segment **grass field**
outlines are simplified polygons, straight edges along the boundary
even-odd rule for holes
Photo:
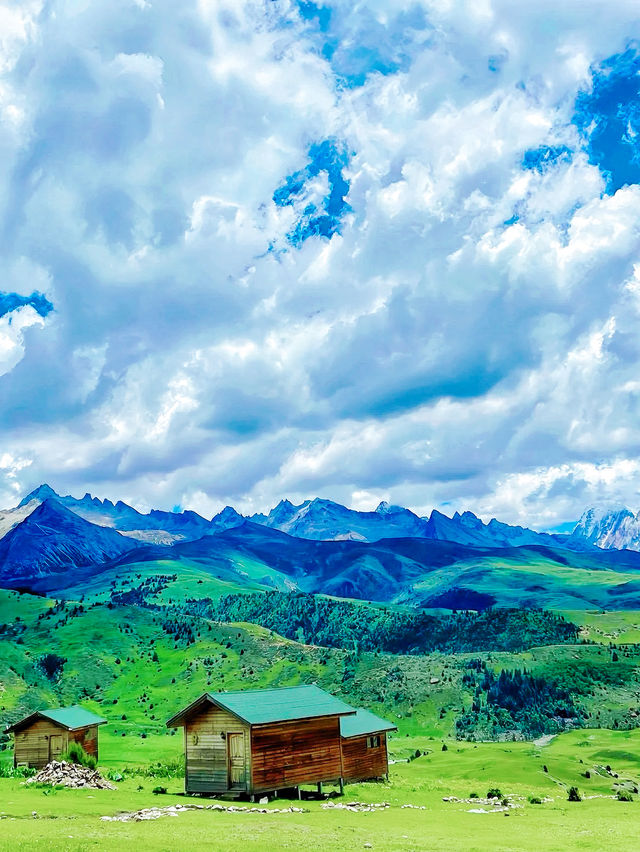
[[[547,745],[449,742],[448,751],[442,751],[441,741],[422,737],[396,736],[390,743],[392,763],[389,783],[348,785],[344,801],[388,802],[390,807],[381,812],[356,813],[322,809],[320,801],[302,802],[308,813],[268,815],[195,811],[147,822],[131,823],[103,822],[99,817],[147,807],[189,803],[207,804],[208,800],[182,796],[182,780],[127,776],[116,791],[49,790],[28,787],[16,780],[0,779],[0,849],[51,850],[262,850],[291,849],[345,850],[369,848],[381,850],[490,850],[501,852],[574,849],[599,851],[608,848],[628,852],[638,849],[639,803],[612,799],[615,784],[638,785],[640,777],[640,733],[584,730],[560,735]],[[517,805],[506,819],[502,812],[470,813],[473,808],[493,810],[484,804],[443,802],[443,797],[467,798],[473,792],[483,797],[490,787],[497,787]],[[105,767],[121,768],[141,762],[141,753],[105,741]],[[151,760],[165,751],[165,738],[149,738],[143,747]],[[576,785],[584,800],[567,802],[567,787]],[[154,796],[151,789],[161,782],[169,794]],[[410,762],[405,759],[417,749],[426,754]],[[278,799],[268,807],[282,807],[290,803]],[[529,804],[530,795],[543,799],[543,804]]]
[[[102,771],[125,773],[116,791],[78,791],[27,787],[17,779],[0,778],[0,850],[193,850],[349,849],[410,850],[614,850],[621,852],[638,849],[639,803],[614,799],[616,784],[640,789],[640,729],[607,731],[606,726],[636,727],[640,712],[640,650],[631,644],[640,634],[640,612],[565,611],[563,615],[580,625],[589,644],[535,647],[519,653],[495,652],[398,656],[305,646],[251,624],[223,624],[133,605],[91,607],[92,599],[55,605],[51,599],[0,590],[0,621],[10,638],[0,639],[0,725],[36,707],[79,702],[109,719],[100,732]],[[182,755],[182,737],[166,730],[164,720],[203,691],[289,685],[312,681],[358,705],[367,706],[398,724],[400,732],[390,740],[391,782],[348,786],[345,799],[390,803],[383,812],[360,813],[322,809],[320,802],[305,802],[306,813],[270,815],[192,811],[154,821],[128,823],[100,821],[101,817],[146,807],[201,802],[182,794],[182,777],[147,776],[152,764],[177,764]],[[481,658],[489,669],[525,669],[544,678],[559,677],[590,713],[587,723],[606,727],[563,733],[544,746],[526,742],[471,742],[454,740],[457,717],[474,699],[462,680],[473,658]],[[481,804],[444,802],[442,797],[482,795],[496,786],[517,805],[507,816]],[[58,650],[65,659],[60,677],[48,679],[39,664],[41,655]],[[567,788],[577,785],[583,796],[582,802],[567,802]],[[226,592],[226,580],[210,579],[209,591]],[[190,591],[199,592],[204,584],[195,566]],[[174,584],[160,590],[161,603],[171,603]],[[11,750],[0,742],[0,763],[11,762]],[[157,796],[151,791],[160,783],[169,794]],[[140,564],[141,578],[158,576]],[[176,624],[193,635],[175,634]],[[528,803],[531,795],[543,800],[543,804]]]

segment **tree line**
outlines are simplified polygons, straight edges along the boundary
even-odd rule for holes
[[[336,600],[298,592],[291,593],[273,592],[228,595],[215,602],[209,599],[187,602],[187,610],[221,622],[252,622],[301,643],[360,651],[376,651],[397,654],[422,654],[434,652],[459,653],[487,650],[498,651],[519,651],[536,646],[577,642],[578,628],[555,613],[537,609],[490,609],[479,612],[465,611],[440,614]]]

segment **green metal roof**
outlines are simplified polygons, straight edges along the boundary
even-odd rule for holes
[[[170,727],[180,723],[183,718],[198,708],[206,701],[222,707],[249,724],[253,725],[334,715],[355,714],[354,708],[315,685],[282,688],[218,693],[206,693],[166,723]]]
[[[53,722],[70,730],[74,730],[93,725],[99,725],[107,722],[107,720],[89,711],[78,705],[68,707],[55,709],[51,710],[47,709],[37,711],[7,727],[5,731],[9,732],[26,726],[40,717],[46,718]]]
[[[398,730],[396,726],[386,721],[367,710],[358,709],[355,715],[349,716],[345,716],[340,719],[340,729],[342,738],[348,738],[384,732],[394,730]]]

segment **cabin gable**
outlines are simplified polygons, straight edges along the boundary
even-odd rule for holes
[[[231,790],[248,791],[250,782],[250,726],[229,712],[215,705],[208,704],[184,720],[185,754],[185,784],[187,792],[213,793]]]
[[[25,765],[39,770],[52,760],[57,759],[68,748],[68,731],[62,726],[56,724],[48,719],[38,718],[29,725],[15,732],[14,737],[14,766]]]

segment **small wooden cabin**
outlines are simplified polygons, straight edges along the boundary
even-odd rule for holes
[[[7,727],[4,731],[14,733],[14,766],[24,765],[39,769],[65,752],[71,742],[78,742],[87,753],[98,759],[98,727],[108,721],[77,705],[51,710],[39,710]]]
[[[343,764],[343,776],[345,782],[353,782],[388,776],[387,732],[398,730],[397,727],[366,710],[358,709],[354,715],[344,716],[340,719],[341,744]]]
[[[206,693],[168,721],[167,727],[184,727],[185,753],[185,788],[188,793],[218,793],[236,791],[251,794],[293,787],[303,784],[342,783],[343,777],[340,726],[341,719],[357,714],[355,709],[316,686],[299,686],[286,688],[217,693]]]

